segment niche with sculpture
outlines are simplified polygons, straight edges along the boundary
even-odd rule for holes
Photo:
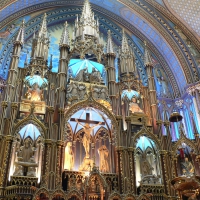
[[[35,177],[40,178],[41,168],[42,155],[43,147],[43,138],[40,132],[40,129],[35,125],[31,123],[29,123],[20,128],[15,135],[15,139],[13,145],[13,150],[12,155],[10,172],[10,176],[24,176]]]
[[[113,148],[111,137],[112,128],[111,121],[103,112],[99,110],[92,107],[88,107],[78,111],[68,120],[67,125],[68,129],[67,134],[65,153],[64,168],[66,170],[72,170],[77,171],[90,172],[94,165],[98,166],[100,171],[104,173],[108,173],[112,171]]]
[[[145,136],[140,136],[137,141],[136,146],[135,161],[136,159],[136,183],[138,187],[143,184],[160,184],[161,182],[161,171],[159,154],[159,150],[153,140]]]
[[[190,146],[183,142],[177,147],[176,152],[177,162],[176,164],[177,168],[177,172],[178,176],[182,176],[191,177],[195,175],[199,175],[200,174],[198,162],[196,160],[196,154],[194,150]]]

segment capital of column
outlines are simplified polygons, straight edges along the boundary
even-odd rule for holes
[[[128,147],[128,151],[130,152],[134,152],[134,148],[132,147]]]
[[[123,146],[119,146],[115,148],[117,149],[115,150],[119,151],[123,151],[125,148]]]
[[[8,106],[8,102],[6,101],[2,101],[1,103],[3,108],[6,108]]]
[[[14,102],[12,103],[11,104],[11,108],[17,110],[18,108],[18,103]]]
[[[168,121],[164,121],[164,126],[169,126],[170,124],[170,122]]]
[[[12,141],[14,137],[11,135],[7,135],[6,137],[6,141]]]
[[[59,108],[58,112],[59,112],[60,115],[64,115],[64,113],[65,109],[63,108]]]
[[[48,112],[53,113],[55,109],[53,108],[55,107],[49,106],[48,105],[47,110]]]
[[[50,145],[54,142],[50,139],[45,139],[45,144]]]
[[[63,146],[64,144],[65,143],[61,140],[58,140],[57,142],[57,146]]]
[[[156,120],[156,124],[158,125],[162,125],[163,121],[161,120]]]
[[[116,120],[122,120],[124,118],[120,115],[117,115],[116,118]]]
[[[126,123],[127,122],[131,122],[131,118],[132,117],[128,116],[126,117],[125,118]]]

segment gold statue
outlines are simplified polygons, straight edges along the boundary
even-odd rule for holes
[[[105,173],[109,172],[109,166],[108,162],[109,152],[106,146],[104,145],[102,145],[98,150],[99,155],[100,159],[100,171],[103,172],[107,172]]]
[[[97,125],[91,126],[87,123],[84,124],[86,125],[81,124],[78,120],[79,119],[75,119],[77,123],[83,127],[84,129],[84,133],[85,131],[83,138],[83,144],[86,154],[86,158],[87,158],[91,157],[89,156],[90,146],[90,139],[92,132],[93,129],[101,124],[103,122],[99,122]]]
[[[72,148],[72,143],[70,142],[68,142],[66,147],[65,150],[65,156],[64,169],[71,170],[73,170],[74,164],[74,154]]]
[[[32,101],[41,101],[43,96],[42,94],[42,90],[40,90],[39,86],[36,82],[32,87],[33,88],[29,88],[26,94],[25,93],[26,98]]]

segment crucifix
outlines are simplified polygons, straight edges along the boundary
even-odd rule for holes
[[[71,118],[70,121],[72,121],[76,122],[84,128],[84,131],[85,133],[83,137],[83,144],[86,154],[86,158],[89,158],[90,143],[90,139],[92,132],[94,128],[100,125],[105,125],[105,122],[101,122],[92,120],[90,120],[90,113],[86,113],[86,120],[82,119]],[[90,126],[90,124],[95,124],[94,126]],[[82,122],[86,124],[84,124],[80,123]]]

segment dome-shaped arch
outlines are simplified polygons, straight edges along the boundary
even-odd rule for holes
[[[92,97],[92,93],[90,91],[88,99],[79,102],[71,106],[67,112],[65,114],[65,119],[67,124],[69,119],[75,112],[76,112],[81,109],[87,107],[93,107],[101,111],[108,116],[112,123],[113,127],[113,135],[112,135],[114,139],[115,143],[118,143],[117,139],[118,125],[117,121],[115,117],[112,112],[108,110],[108,109],[98,102]]]

